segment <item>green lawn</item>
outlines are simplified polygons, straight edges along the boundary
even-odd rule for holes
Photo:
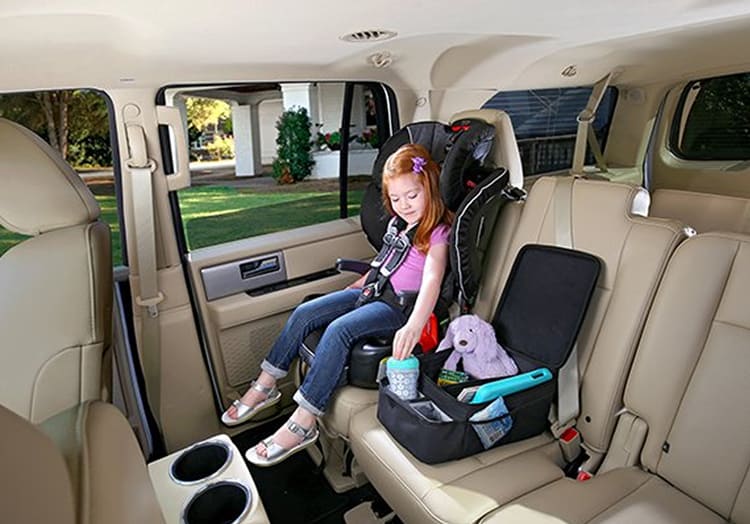
[[[180,208],[190,250],[267,233],[284,230],[336,219],[339,215],[339,191],[311,192],[254,192],[248,189],[239,189],[222,186],[191,187],[179,192]],[[119,226],[116,208],[116,200],[111,186],[91,186],[102,210],[102,217],[112,228],[113,261],[116,266],[122,262]],[[0,256],[25,237],[10,232],[0,227]],[[352,217],[358,214],[363,190],[349,191],[349,213]]]
[[[220,186],[189,188],[179,192],[180,207],[188,244],[191,250],[226,242],[278,231],[286,230],[336,219],[339,217],[339,192],[267,192],[259,193]],[[349,191],[349,216],[358,215],[363,190]]]

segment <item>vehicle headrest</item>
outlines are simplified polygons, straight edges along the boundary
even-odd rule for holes
[[[493,126],[495,131],[493,156],[492,161],[495,166],[506,168],[510,175],[510,184],[519,188],[523,188],[523,167],[510,116],[505,111],[490,109],[479,109],[462,111],[452,116],[449,122],[451,124],[467,119],[474,119],[483,121]]]
[[[79,176],[52,147],[28,129],[6,119],[0,118],[0,203],[0,222],[6,229],[26,235],[36,235],[52,230],[93,222],[100,216],[100,208],[93,196]]]

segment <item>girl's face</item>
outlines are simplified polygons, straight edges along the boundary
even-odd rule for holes
[[[396,214],[410,225],[414,225],[422,218],[426,205],[426,198],[424,189],[420,181],[419,176],[412,173],[408,173],[390,178],[387,183],[388,196],[392,207]]]

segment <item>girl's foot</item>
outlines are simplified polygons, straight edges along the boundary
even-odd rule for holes
[[[253,384],[251,388],[245,393],[241,399],[234,402],[224,413],[221,418],[222,422],[228,426],[234,426],[246,421],[255,416],[259,411],[277,403],[280,399],[281,395],[275,386],[275,379],[264,372]]]
[[[271,442],[284,449],[289,450],[300,444],[305,438],[305,431],[309,432],[315,427],[316,421],[316,417],[306,410],[302,408],[298,408],[292,415],[287,423],[283,425],[274,433],[270,439],[266,439],[257,444],[255,448],[255,452],[259,457],[266,458],[268,454],[267,442]],[[295,426],[291,425],[292,423],[303,430],[294,432],[290,429]]]

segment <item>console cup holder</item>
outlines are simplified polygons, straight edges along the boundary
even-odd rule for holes
[[[239,522],[246,514],[251,504],[251,494],[248,488],[239,482],[230,480],[225,481],[221,480],[210,484],[196,492],[186,505],[182,517],[182,524],[233,524]]]
[[[209,479],[223,471],[231,461],[232,451],[225,443],[218,441],[208,441],[192,446],[179,455],[170,468],[170,477],[179,484],[192,484]]]

